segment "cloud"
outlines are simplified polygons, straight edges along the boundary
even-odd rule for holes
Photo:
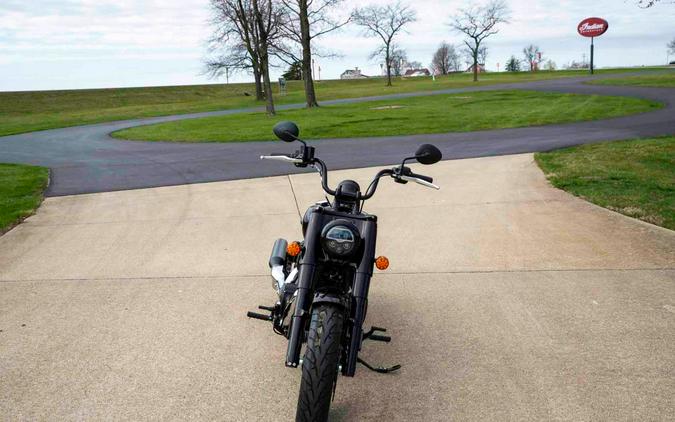
[[[209,82],[200,73],[210,29],[207,23],[210,15],[209,0],[0,0],[0,90],[43,88],[140,85],[154,79],[154,84],[197,83]],[[576,34],[576,24],[585,17],[596,15],[606,18],[610,24],[610,30],[597,40],[599,64],[605,65],[661,64],[665,59],[665,43],[674,36],[675,5],[664,4],[647,10],[637,8],[631,0],[509,0],[513,18],[497,35],[488,39],[488,67],[493,68],[512,54],[519,55],[523,46],[530,43],[539,44],[546,55],[561,64],[580,57],[587,52],[589,42]],[[463,39],[446,25],[451,15],[469,3],[461,0],[427,0],[410,3],[419,17],[396,42],[407,50],[410,58],[428,64],[435,48],[443,39],[458,45]],[[369,53],[377,47],[377,39],[364,37],[359,27],[350,26],[318,41],[321,46],[343,54],[342,58],[330,60],[317,58],[324,78],[337,77],[345,68],[358,66],[371,75],[380,72],[379,62],[367,60]],[[370,3],[387,4],[391,0],[347,0],[342,11]],[[249,77],[244,74],[234,77],[240,81]]]
[[[204,1],[131,1],[127,0],[113,1],[62,1],[43,0],[24,2],[11,0],[0,5],[0,20],[3,24],[0,34],[0,48],[4,54],[17,56],[19,60],[30,60],[37,57],[23,54],[30,51],[34,54],[56,52],[67,60],[69,51],[76,55],[80,52],[97,52],[123,56],[130,50],[163,51],[185,49],[200,50],[209,31],[205,23],[208,17],[208,3]]]

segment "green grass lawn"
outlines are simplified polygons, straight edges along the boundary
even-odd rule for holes
[[[535,158],[549,180],[554,186],[601,206],[647,222],[675,230],[675,136],[657,138],[622,141],[580,146],[546,153],[536,153]]]
[[[207,85],[81,90],[21,92],[0,92],[0,136],[38,130],[117,120],[164,115],[258,106],[263,105],[244,93],[254,93],[253,84]],[[472,82],[470,74],[458,74],[440,77],[435,81],[429,78],[396,79],[393,87],[385,87],[383,78],[347,81],[331,80],[317,82],[316,87],[319,99],[324,100],[442,89],[579,76],[586,76],[587,71],[552,71],[509,73],[487,73],[481,76],[481,81],[476,84]],[[289,81],[288,94],[282,98],[275,94],[275,100],[280,104],[304,102],[304,96],[301,81]],[[636,68],[598,70],[601,73],[634,72]]]
[[[272,127],[280,120],[292,120],[301,127],[301,136],[307,139],[402,135],[456,132],[539,125],[605,118],[647,111],[661,107],[658,103],[635,98],[535,92],[527,91],[493,91],[431,96],[330,106],[326,106],[316,109],[299,109],[279,112],[277,116],[270,117],[263,113],[252,113],[194,119],[137,127],[115,132],[113,136],[124,139],[191,142],[228,142],[273,140]]]
[[[675,88],[675,68],[665,73],[659,73],[651,75],[649,74],[645,75],[620,78],[614,78],[598,80],[591,82],[592,84],[605,85],[639,86],[650,87],[658,87]]]
[[[48,177],[48,170],[45,168],[32,166],[12,164],[0,164],[0,235],[8,230],[23,219],[31,215],[41,203],[43,191],[47,187]]]

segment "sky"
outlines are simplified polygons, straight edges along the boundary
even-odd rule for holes
[[[0,0],[0,91],[38,90],[223,83],[224,79],[210,79],[203,74],[203,62],[207,54],[206,42],[213,28],[209,26],[210,9],[208,0]],[[609,31],[596,39],[596,67],[664,64],[667,59],[666,43],[675,37],[675,4],[661,4],[649,9],[639,9],[632,0],[507,0],[511,13],[510,23],[503,26],[498,34],[486,40],[488,48],[487,69],[502,70],[505,62],[512,54],[521,57],[523,47],[531,43],[538,45],[546,58],[555,61],[559,67],[573,60],[581,60],[589,51],[589,39],[577,35],[576,26],[582,19],[592,16],[602,17],[609,22]],[[439,42],[446,41],[459,46],[463,38],[448,27],[451,15],[469,3],[463,0],[425,0],[408,2],[417,13],[417,21],[398,37],[397,43],[407,51],[409,59],[428,65]],[[321,79],[337,78],[347,68],[359,67],[367,76],[380,74],[380,63],[367,57],[378,45],[376,39],[366,37],[359,27],[351,25],[340,31],[329,34],[317,41],[317,47],[337,53],[338,57],[329,59],[317,58]],[[345,10],[371,3],[384,4],[384,0],[345,0]],[[230,78],[230,82],[252,81],[251,75],[241,73]],[[272,77],[277,78],[284,69],[272,69]]]

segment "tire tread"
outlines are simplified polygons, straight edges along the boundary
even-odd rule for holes
[[[318,422],[327,420],[340,357],[340,346],[343,322],[344,317],[339,307],[329,304],[319,304],[312,311],[309,334],[302,366],[302,376],[296,416],[296,421],[307,422]]]

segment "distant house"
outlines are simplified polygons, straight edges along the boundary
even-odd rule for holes
[[[361,79],[368,78],[368,76],[364,75],[358,67],[354,68],[356,69],[348,69],[343,72],[340,77],[340,79]]]
[[[485,66],[484,64],[478,64],[478,73],[482,73],[486,71]],[[466,71],[466,72],[471,73],[473,73],[474,67],[472,64]]]
[[[406,77],[414,77],[427,76],[431,76],[431,72],[426,68],[420,68],[416,69],[407,69],[403,76]]]

